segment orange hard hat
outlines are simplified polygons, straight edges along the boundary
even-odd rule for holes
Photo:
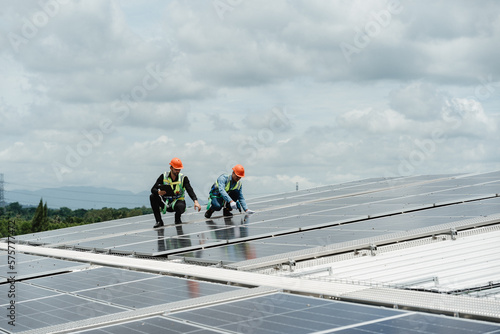
[[[181,160],[178,158],[173,158],[170,163],[171,166],[176,169],[182,169],[183,167]]]
[[[238,164],[232,168],[232,169],[236,175],[240,177],[244,177],[245,175],[244,167],[242,165]]]

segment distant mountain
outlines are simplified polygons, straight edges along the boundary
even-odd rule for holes
[[[108,188],[86,187],[62,187],[58,188],[50,188],[33,191],[25,190],[19,190],[5,191],[6,203],[18,202],[25,206],[31,205],[36,206],[42,197],[44,203],[47,203],[47,207],[54,208],[67,207],[71,209],[100,209],[104,207],[113,208],[121,208],[123,207],[132,208],[145,206],[150,207],[149,198],[149,190],[137,193]]]

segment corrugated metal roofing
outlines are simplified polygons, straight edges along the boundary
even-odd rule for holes
[[[314,265],[314,261],[301,263],[300,269],[295,268],[292,275],[336,282],[350,282],[370,286],[378,286],[438,292],[442,293],[467,295],[474,292],[482,292],[482,296],[488,296],[488,290],[498,287],[500,283],[500,254],[498,250],[498,243],[500,239],[500,225],[475,230],[476,234],[467,236],[468,231],[458,233],[454,239],[444,235],[428,239],[426,244],[421,240],[414,242],[399,243],[395,249],[392,245],[378,247],[374,255],[364,253],[350,259],[341,260],[332,258],[329,264]],[[325,257],[321,262],[327,262]],[[288,274],[285,270],[282,274]]]

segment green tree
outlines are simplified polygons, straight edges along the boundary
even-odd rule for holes
[[[20,220],[16,220],[16,229],[17,235],[20,235],[27,234],[31,233],[32,225],[30,221]]]
[[[23,213],[23,209],[21,205],[17,202],[13,202],[15,203],[10,203],[10,204],[6,206],[6,211],[11,213],[15,215],[19,215]]]
[[[34,214],[33,218],[31,222],[31,231],[34,232],[39,232],[47,230],[49,221],[48,222],[47,213],[47,204],[43,205],[43,199],[41,199],[39,204]]]
[[[8,236],[9,235],[8,230],[8,226],[9,222],[8,219],[2,218],[0,220],[0,238],[3,238]]]

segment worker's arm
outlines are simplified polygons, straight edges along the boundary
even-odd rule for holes
[[[197,202],[197,197],[193,189],[187,176],[185,176],[184,179],[183,185],[191,199],[193,200],[195,209],[201,210],[201,207],[198,201]]]
[[[160,189],[160,188],[163,184],[163,174],[161,174],[158,178],[153,186],[152,185],[151,192],[153,194],[158,194],[162,195],[165,194],[164,190],[162,194],[159,193]]]
[[[243,195],[242,186],[241,186],[240,190],[239,188],[238,200],[242,208],[245,212],[248,211],[248,207],[246,203],[245,199]]]

